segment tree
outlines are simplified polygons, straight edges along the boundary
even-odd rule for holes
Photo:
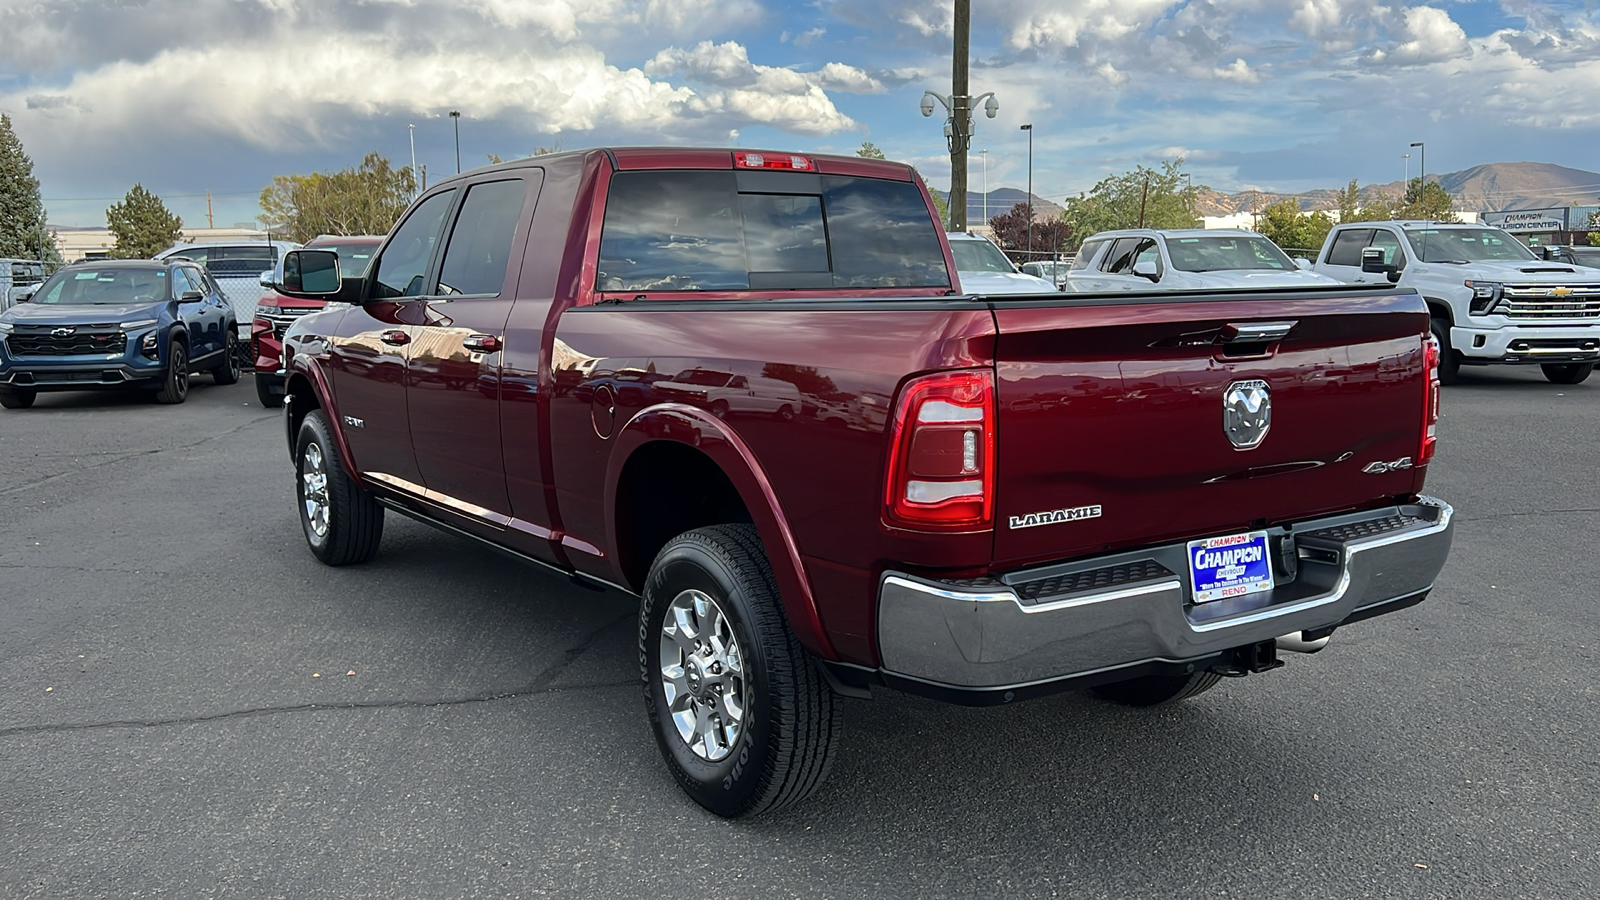
[[[146,259],[178,243],[181,238],[182,220],[167,209],[158,196],[145,189],[137,182],[119,203],[114,204],[106,210],[107,227],[116,241],[109,256],[120,259]]]
[[[1135,170],[1103,179],[1086,194],[1066,199],[1062,219],[1068,227],[1073,250],[1086,238],[1100,231],[1143,226],[1154,228],[1196,228],[1195,202],[1197,195],[1206,187],[1180,187],[1184,159],[1180,158],[1163,162],[1159,171],[1140,165]]]
[[[1257,226],[1258,231],[1281,248],[1316,250],[1321,247],[1334,222],[1327,213],[1320,211],[1306,213],[1301,211],[1296,200],[1286,198],[1270,206],[1260,214]]]
[[[1009,212],[992,217],[989,223],[998,244],[1016,262],[1028,262],[1041,254],[1052,254],[1068,248],[1072,233],[1071,226],[1061,219],[1035,220],[1031,229],[1032,245],[1029,245],[1030,230],[1028,224],[1029,208],[1027,202],[1017,202]]]
[[[46,234],[46,214],[41,201],[39,181],[33,176],[33,164],[13,130],[9,116],[0,114],[0,257],[35,260],[42,260],[48,264],[59,263],[61,259],[52,235]]]
[[[1588,223],[1589,232],[1587,236],[1588,243],[1592,246],[1600,246],[1600,209],[1590,215]]]
[[[1356,179],[1352,179],[1345,188],[1340,191],[1338,196],[1339,210],[1339,222],[1379,221],[1395,218],[1393,214],[1394,205],[1385,198],[1372,195],[1370,191],[1364,200]]]
[[[1426,182],[1426,185],[1420,177],[1411,180],[1400,203],[1394,210],[1393,218],[1402,219],[1415,219],[1442,222],[1456,222],[1458,218],[1453,210],[1453,202],[1447,191],[1437,182]]]
[[[856,152],[857,157],[882,160],[886,158],[885,154],[870,141],[864,141]]]
[[[408,167],[395,169],[387,158],[374,152],[367,155],[359,166],[335,172],[277,176],[261,194],[262,221],[271,231],[285,235],[288,239],[302,242],[321,234],[386,234],[415,195],[415,178]]]

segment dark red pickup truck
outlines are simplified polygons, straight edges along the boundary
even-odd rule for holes
[[[1093,687],[1113,701],[1147,705],[1198,694],[1220,679],[1281,666],[1278,650],[1318,650],[1337,627],[1416,604],[1429,592],[1451,545],[1451,507],[1420,494],[1434,446],[1438,353],[1420,297],[1388,286],[1144,294],[976,297],[963,294],[929,198],[908,166],[853,158],[693,149],[614,149],[558,153],[471,172],[437,185],[411,206],[362,278],[339,279],[336,254],[303,249],[289,254],[275,281],[284,295],[345,300],[294,322],[285,337],[286,421],[306,538],[327,564],[361,563],[377,553],[386,508],[641,598],[639,649],[646,707],[667,767],[697,802],[727,817],[773,809],[804,797],[820,783],[839,732],[836,699],[882,685],[970,704],[999,704],[1067,687]]]

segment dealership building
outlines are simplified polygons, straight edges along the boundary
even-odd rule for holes
[[[1531,247],[1587,245],[1589,233],[1600,229],[1592,226],[1592,220],[1600,206],[1571,206],[1534,210],[1512,210],[1482,213],[1481,220],[1484,224],[1500,228],[1515,235]]]

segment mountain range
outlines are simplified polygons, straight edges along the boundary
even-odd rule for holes
[[[1428,174],[1429,180],[1438,182],[1454,198],[1456,209],[1484,212],[1562,207],[1572,205],[1588,206],[1600,204],[1600,173],[1545,163],[1517,162],[1478,165],[1458,172]],[[1297,198],[1302,210],[1337,209],[1340,186],[1294,194],[1253,191],[1230,193],[1202,190],[1196,205],[1202,215],[1215,216],[1261,210],[1283,199]],[[1363,197],[1398,197],[1404,192],[1404,182],[1398,180],[1384,184],[1359,185]]]

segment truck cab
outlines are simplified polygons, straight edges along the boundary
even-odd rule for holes
[[[1342,223],[1329,232],[1315,265],[1316,271],[1349,284],[1390,282],[1419,291],[1429,308],[1432,331],[1442,346],[1441,382],[1454,383],[1461,365],[1539,365],[1547,379],[1558,384],[1581,384],[1600,360],[1600,270],[1542,259],[1505,230],[1480,225],[1415,221]],[[1379,262],[1363,267],[1363,250],[1378,250]]]

